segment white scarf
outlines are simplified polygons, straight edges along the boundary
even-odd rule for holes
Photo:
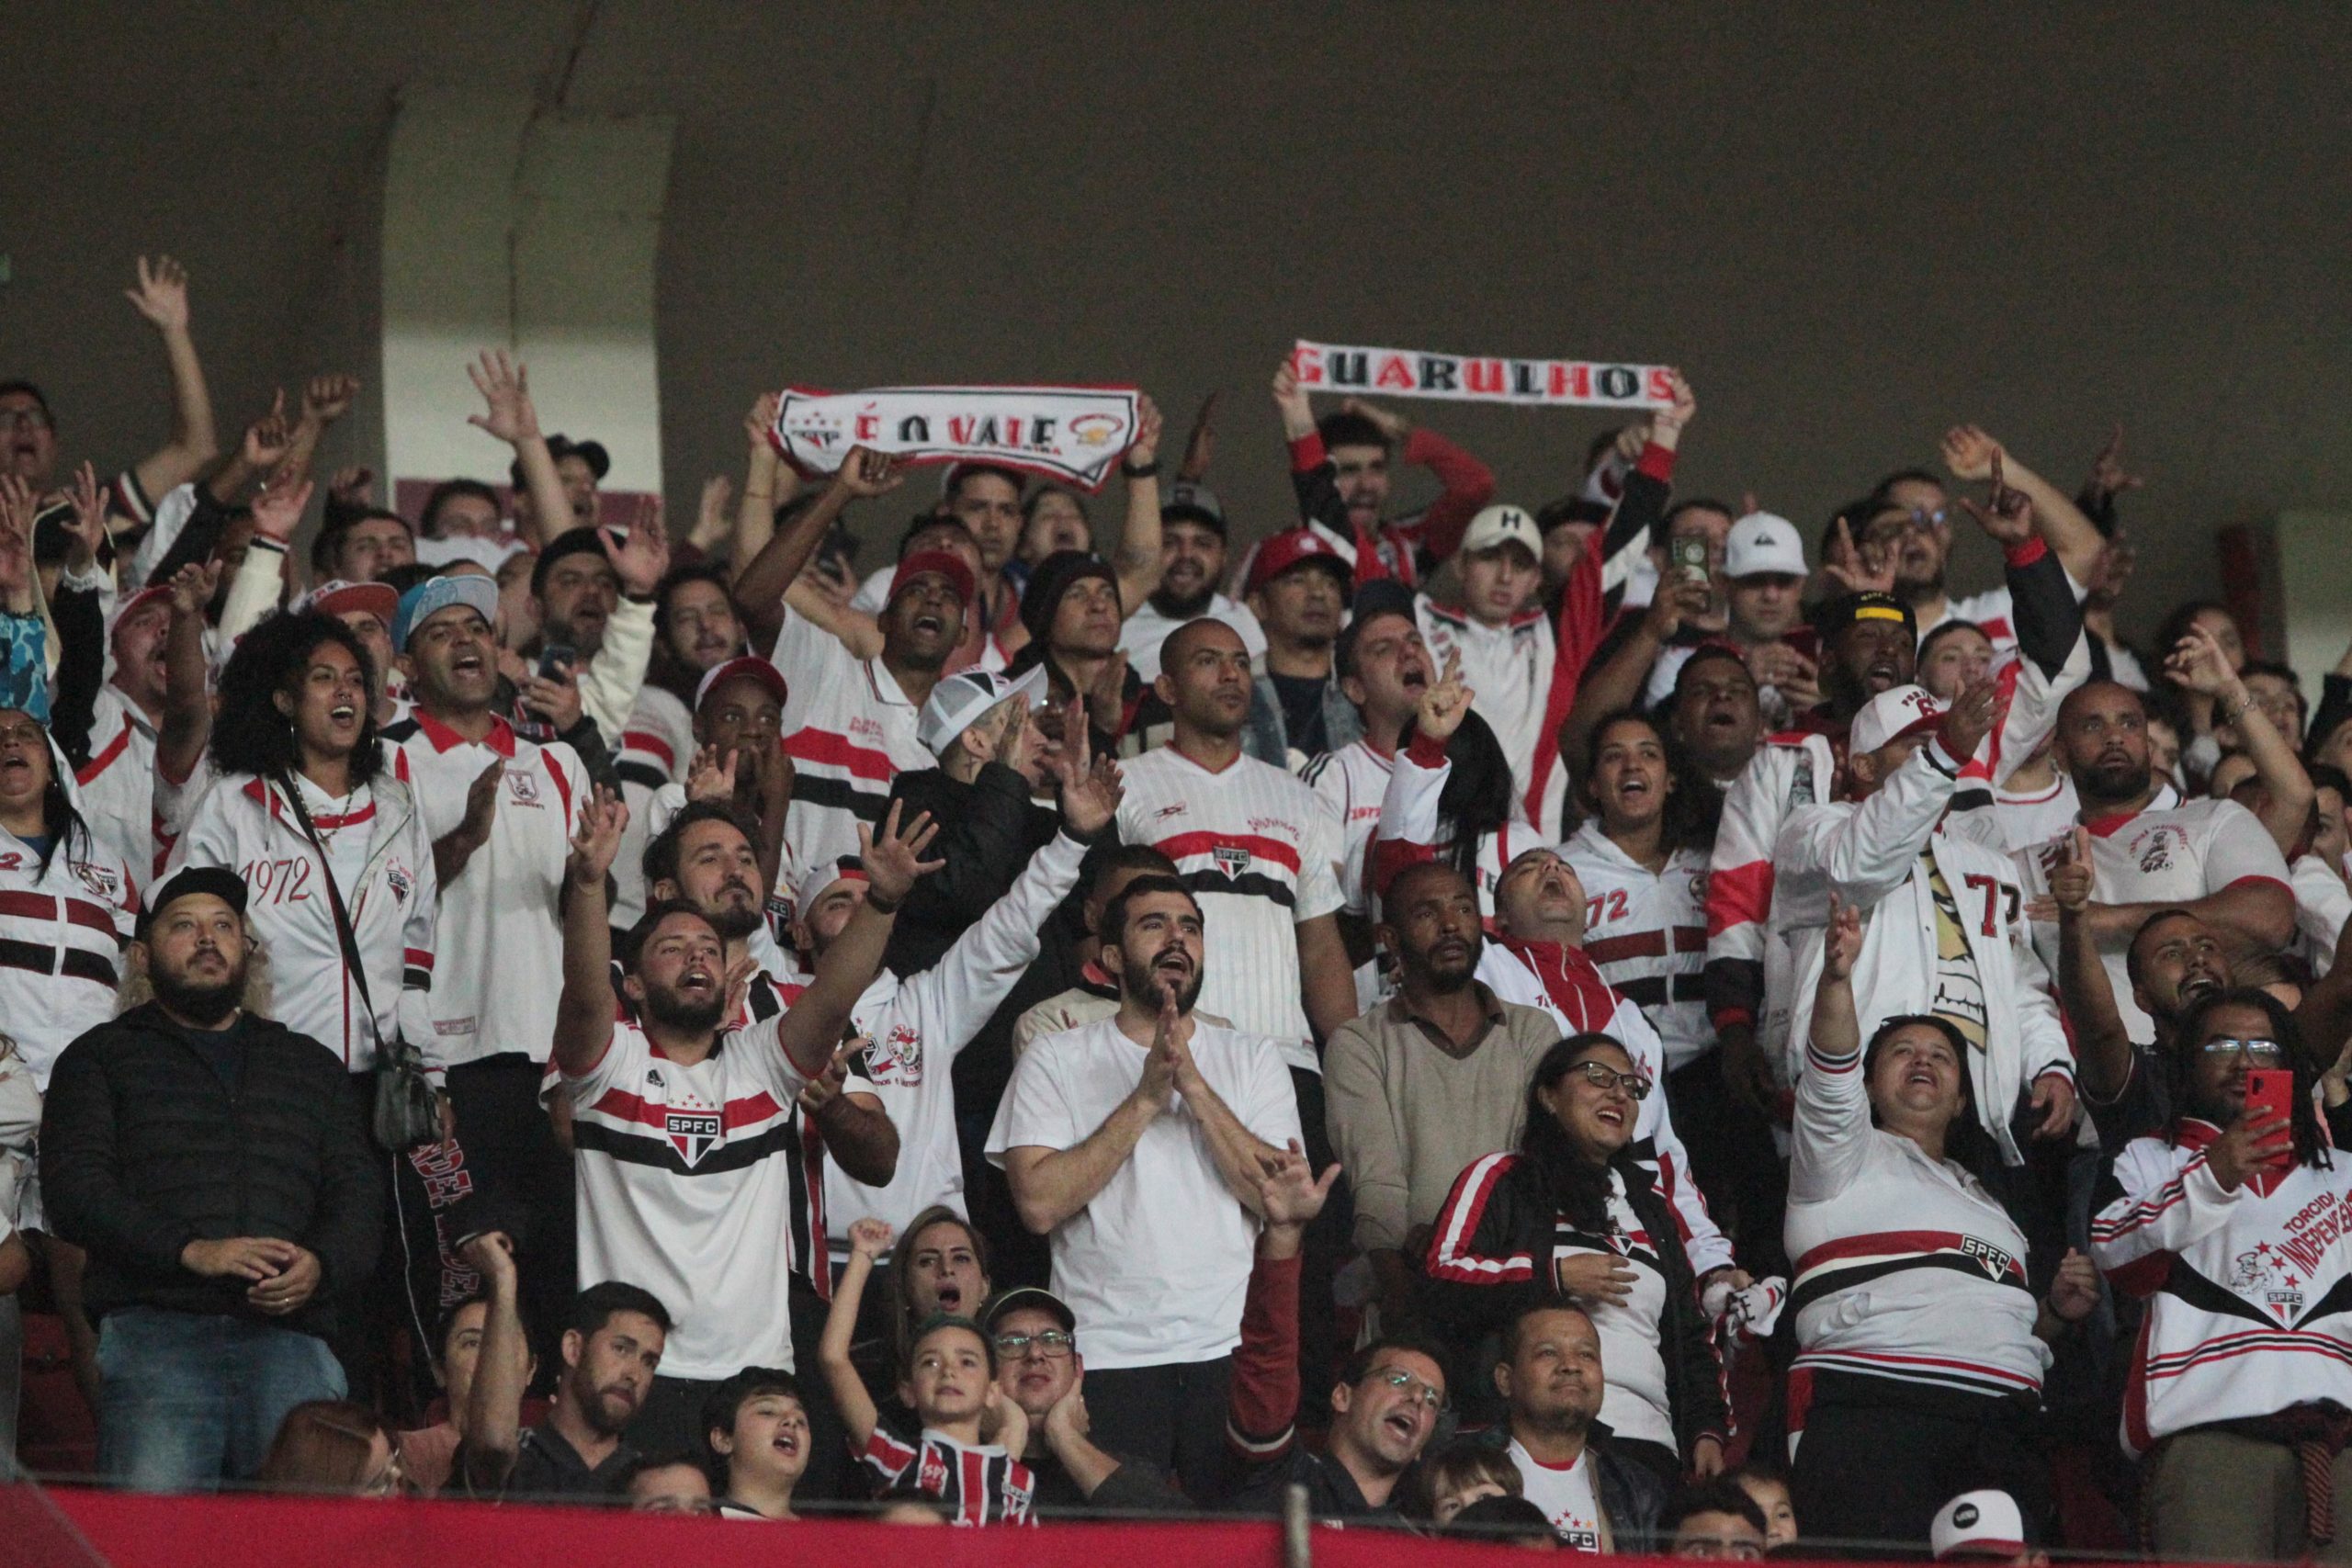
[[[978,462],[1020,469],[1091,491],[1099,490],[1136,434],[1138,392],[1131,387],[888,387],[839,394],[795,387],[784,392],[771,437],[787,462],[805,477],[836,472],[851,447],[862,446],[913,465]]]
[[[1654,408],[1670,405],[1667,367],[1589,361],[1477,356],[1370,347],[1344,346],[1298,340],[1292,361],[1302,389],[1313,392],[1425,398],[1519,405]]]

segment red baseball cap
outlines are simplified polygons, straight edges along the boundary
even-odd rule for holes
[[[729,660],[714,667],[702,677],[695,689],[695,706],[697,712],[707,698],[722,683],[740,677],[753,680],[767,689],[781,705],[788,701],[789,684],[775,665],[767,659],[753,655],[744,655]]]
[[[936,573],[946,577],[956,591],[962,604],[969,607],[976,597],[977,587],[972,571],[961,557],[945,549],[926,549],[914,552],[900,560],[892,578],[886,602],[894,601],[902,590],[914,577],[927,573]]]
[[[302,602],[303,608],[335,616],[353,611],[374,615],[389,629],[397,614],[400,595],[390,584],[379,581],[352,582],[337,580],[320,584]]]
[[[1251,593],[1304,561],[1327,567],[1341,579],[1343,597],[1351,592],[1354,584],[1353,569],[1333,544],[1314,529],[1302,526],[1275,535],[1261,543],[1250,568],[1245,591]]]

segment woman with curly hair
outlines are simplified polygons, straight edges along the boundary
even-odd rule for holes
[[[277,1021],[334,1051],[355,1075],[375,1066],[379,1047],[402,1032],[421,1045],[431,1034],[423,1008],[432,972],[436,888],[431,842],[395,750],[379,745],[369,702],[370,672],[365,647],[339,619],[314,613],[288,613],[265,619],[241,640],[223,671],[209,761],[213,776],[173,852],[167,873],[190,864],[225,867],[246,880],[249,919],[270,953]]]

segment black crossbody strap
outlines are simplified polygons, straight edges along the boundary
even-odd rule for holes
[[[277,781],[305,836],[318,854],[344,958],[362,998],[371,1034],[378,1032],[372,998],[353,929],[335,881],[330,856],[302,802],[298,785],[290,776],[280,774]]]

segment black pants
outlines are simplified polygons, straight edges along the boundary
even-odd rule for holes
[[[505,1054],[449,1068],[446,1080],[456,1120],[457,1137],[473,1190],[483,1193],[521,1234],[515,1235],[520,1311],[539,1364],[541,1387],[550,1387],[560,1366],[560,1339],[571,1300],[579,1288],[572,1156],[557,1141],[547,1112],[537,1104],[542,1066],[519,1054]]]
[[[1177,1475],[1185,1492],[1198,1502],[1212,1497],[1226,1470],[1226,1435],[1232,1366],[1229,1355],[1204,1361],[1085,1372],[1084,1391],[1092,1443],[1102,1450],[1141,1460]]]
[[[1302,1246],[1298,1311],[1301,1396],[1297,1420],[1303,1427],[1321,1431],[1330,1421],[1329,1397],[1341,1355],[1333,1281],[1342,1258],[1351,1251],[1353,1218],[1351,1192],[1343,1173],[1320,1214],[1307,1226]],[[1337,1158],[1326,1125],[1326,1099],[1321,1075],[1293,1066],[1290,1070],[1303,1135],[1302,1144],[1312,1171],[1318,1176]]]
[[[1875,1557],[1925,1552],[1934,1515],[1949,1499],[1966,1491],[1995,1487],[2008,1492],[2018,1503],[2031,1545],[2049,1509],[2050,1484],[2036,1411],[2024,1401],[1950,1393],[1882,1379],[1829,1376],[1808,1411],[1790,1475],[1792,1500],[1811,1553],[1826,1557]]]

